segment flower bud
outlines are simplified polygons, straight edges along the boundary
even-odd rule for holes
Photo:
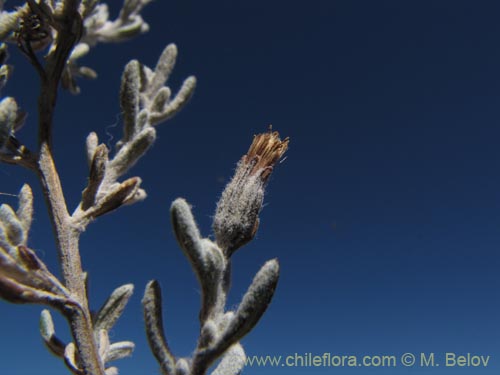
[[[287,150],[289,139],[281,140],[277,131],[255,135],[252,143],[246,155],[244,155],[238,163],[234,177],[226,187],[217,205],[213,226],[217,244],[224,252],[227,257],[231,256],[233,252],[251,240],[256,234],[259,223],[259,214],[262,207],[265,187],[275,165]]]

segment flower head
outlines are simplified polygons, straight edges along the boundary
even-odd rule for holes
[[[281,140],[278,132],[270,130],[269,132],[255,135],[247,154],[240,159],[234,177],[226,187],[217,205],[213,226],[217,244],[222,248],[228,258],[236,250],[251,240],[256,234],[259,223],[258,216],[262,207],[264,190],[274,167],[288,149],[289,138]]]

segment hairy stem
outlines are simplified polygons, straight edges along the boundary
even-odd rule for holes
[[[39,115],[39,143],[38,174],[40,179],[56,239],[56,243],[61,264],[63,280],[66,286],[80,305],[81,309],[67,315],[73,337],[79,352],[80,365],[86,375],[105,375],[104,368],[96,346],[88,302],[84,277],[79,250],[79,241],[80,231],[73,223],[68,212],[59,177],[54,162],[52,151],[52,127],[59,83],[68,57],[73,47],[80,37],[82,27],[81,18],[77,10],[80,0],[67,0],[62,15],[55,20],[58,33],[56,50],[47,60],[44,71],[40,74],[41,82],[41,90],[38,103]]]
[[[89,375],[104,375],[104,369],[99,356],[94,339],[92,323],[86,293],[85,283],[79,251],[79,230],[75,228],[68,213],[59,177],[55,167],[51,152],[47,144],[42,144],[40,151],[38,165],[38,172],[48,207],[50,216],[54,231],[62,269],[63,281],[81,307],[79,311],[67,316],[70,323],[72,333],[78,349],[83,370]]]

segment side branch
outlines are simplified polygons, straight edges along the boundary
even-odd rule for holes
[[[56,49],[54,53],[49,55],[45,69],[44,74],[41,74],[41,90],[38,104],[40,117],[39,128],[39,141],[40,149],[43,143],[47,143],[50,149],[52,146],[52,131],[53,115],[57,97],[57,92],[63,71],[69,56],[74,46],[80,38],[82,33],[82,20],[77,8],[79,1],[66,1],[66,4],[62,16],[54,15],[53,25],[57,30]]]

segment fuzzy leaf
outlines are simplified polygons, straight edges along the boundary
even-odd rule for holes
[[[94,332],[97,332],[97,340],[99,353],[99,357],[101,358],[105,358],[109,350],[110,346],[109,336],[107,331],[104,329],[102,329],[98,331],[94,330]]]
[[[73,49],[69,57],[69,60],[76,60],[81,58],[86,55],[87,55],[90,50],[90,46],[88,44],[84,43],[78,43]]]
[[[183,199],[179,198],[172,203],[171,210],[172,223],[175,235],[178,242],[191,264],[202,288],[202,306],[200,314],[200,319],[203,323],[217,307],[222,308],[222,306],[217,306],[221,292],[220,287],[222,284],[222,277],[226,264],[222,251],[210,240],[200,238],[200,234],[188,203]]]
[[[199,230],[193,216],[189,205],[186,200],[179,198],[171,204],[171,216],[173,228],[178,242],[181,247],[186,253],[190,260],[197,264],[203,262],[203,247],[201,243],[201,238]],[[196,268],[200,268],[202,267],[197,265]]]
[[[168,44],[160,56],[160,57],[154,70],[154,75],[148,89],[148,93],[152,96],[156,94],[165,84],[174,68],[177,56],[177,48],[175,44]]]
[[[55,330],[53,322],[52,317],[49,310],[44,309],[41,313],[40,322],[40,332],[42,336],[45,340],[50,340],[51,337],[55,334]]]
[[[157,281],[153,280],[147,284],[144,296],[142,302],[143,306],[147,337],[151,350],[161,367],[162,373],[165,375],[171,375],[178,374],[178,372],[176,373],[175,357],[170,350],[164,334],[162,311],[161,288]]]
[[[92,165],[94,158],[95,153],[99,143],[98,137],[96,133],[95,132],[91,132],[87,137],[86,142],[87,160],[89,167]]]
[[[137,131],[140,132],[148,126],[149,115],[147,110],[142,110],[138,115],[137,117],[136,126]]]
[[[246,356],[244,351],[241,345],[238,343],[230,347],[223,356],[221,361],[215,369],[210,375],[239,375],[242,371],[245,365],[246,360]]]
[[[18,283],[14,280],[8,277],[4,276],[0,274],[0,298],[12,303],[20,304],[30,302],[32,302],[23,295],[27,292],[27,288],[23,285]]]
[[[160,113],[152,113],[150,117],[151,124],[155,125],[168,119],[172,117],[180,111],[187,103],[192,96],[194,92],[196,85],[196,78],[193,76],[189,76],[184,82],[176,96],[168,104],[164,112]]]
[[[83,191],[82,196],[82,210],[86,210],[92,206],[95,202],[96,195],[105,175],[107,163],[108,163],[108,150],[105,144],[100,144],[96,149],[94,153],[94,157],[90,169],[89,179],[87,188]]]
[[[77,303],[63,296],[55,294],[54,293],[38,289],[28,285],[23,284],[15,280],[0,273],[0,297],[12,303],[16,303],[20,304],[27,303],[32,303],[45,304],[53,307],[62,312],[64,312],[78,308]]]
[[[134,288],[132,284],[126,284],[116,289],[110,296],[98,312],[95,319],[94,328],[95,332],[99,332],[102,330],[108,331],[112,328],[123,312],[129,300],[133,293]]]
[[[99,1],[100,0],[82,0],[81,5],[83,9],[82,15],[84,19],[88,17],[86,16],[91,13],[95,8]]]
[[[33,213],[33,196],[31,188],[28,184],[24,184],[19,194],[19,203],[18,208],[16,214],[18,218],[22,225],[25,232],[25,236],[26,238],[31,225]]]
[[[142,180],[138,177],[134,177],[124,181],[120,184],[118,184],[109,192],[103,198],[99,199],[98,203],[95,207],[95,209],[87,211],[87,214],[93,217],[98,217],[110,212],[127,203],[127,201],[133,198],[139,189]]]
[[[122,10],[120,13],[120,18],[124,20],[128,19],[130,16],[139,13],[144,6],[148,4],[151,0],[125,0],[124,3]]]
[[[1,65],[0,68],[0,89],[1,89],[6,85],[8,80],[12,74],[13,69],[12,66],[6,65]]]
[[[154,128],[150,127],[146,127],[130,140],[130,142],[125,143],[110,163],[110,168],[112,168],[113,174],[118,177],[124,174],[136,163],[155,141],[156,137],[156,132]]]
[[[149,27],[144,21],[141,16],[137,16],[133,17],[130,21],[123,25],[115,29],[113,35],[110,39],[110,41],[123,41],[134,37],[148,31]]]
[[[96,79],[98,76],[97,72],[94,70],[88,67],[83,66],[78,68],[78,74],[83,77],[87,79]]]
[[[190,367],[188,362],[185,358],[181,358],[177,361],[176,366],[176,370],[175,375],[188,375],[190,371]]]
[[[18,260],[20,261],[20,265],[27,271],[36,271],[44,268],[44,264],[37,256],[34,251],[26,247],[21,245],[22,246],[18,246]]]
[[[194,373],[202,373],[219,357],[229,348],[236,343],[254,327],[268,306],[274,293],[277,284],[279,273],[279,266],[277,260],[275,259],[265,263],[263,267],[258,272],[233,317],[225,330],[219,337],[216,343],[207,348],[198,348],[193,360]]]
[[[213,320],[209,319],[203,323],[200,333],[198,343],[198,347],[203,348],[210,346],[218,337],[219,327]]]
[[[18,117],[18,107],[15,98],[7,97],[0,101],[0,148],[4,147],[11,136],[12,136],[17,123]]]
[[[124,205],[131,205],[136,203],[142,201],[147,198],[147,194],[145,190],[140,188],[135,192],[135,194],[124,201]]]
[[[252,283],[243,298],[232,320],[219,340],[227,345],[227,343],[234,343],[238,341],[250,331],[257,323],[269,305],[275,292],[279,276],[279,264],[276,258],[265,263],[256,275]]]
[[[63,358],[66,346],[55,334],[54,324],[49,310],[44,309],[41,314],[40,321],[40,332],[45,344],[50,351],[56,356]]]
[[[2,276],[9,277],[14,279],[25,280],[30,278],[27,275],[28,271],[24,268],[19,260],[19,251],[17,246],[10,246],[9,244],[5,244],[0,241],[0,275]],[[2,232],[4,231],[1,225],[0,227],[0,240],[5,237]]]
[[[135,347],[135,343],[128,341],[122,341],[124,342],[119,342],[111,344],[108,352],[105,358],[105,363],[110,362],[121,359],[127,357],[131,355]]]
[[[9,300],[14,298],[16,303],[44,303],[63,310],[78,308],[78,304],[71,298],[69,293],[65,287],[59,282],[55,276],[51,274],[43,263],[37,256],[34,251],[22,245],[9,249],[10,254],[2,247],[0,247],[0,278],[3,285],[4,293],[17,297],[13,298],[4,297]]]
[[[2,256],[4,252],[13,256],[16,256],[17,252],[17,247],[10,244],[8,240],[7,241],[7,236],[6,231],[0,223],[0,266],[2,262]]]
[[[61,84],[64,89],[69,91],[70,93],[74,95],[78,95],[79,94],[81,90],[76,81],[75,77],[73,73],[69,67],[66,67],[63,72],[61,78]]]
[[[140,84],[141,64],[136,60],[131,60],[125,67],[122,78],[120,93],[120,101],[123,114],[124,124],[124,133],[123,140],[126,141],[130,140],[134,136],[135,130],[135,123],[137,114],[139,110],[139,96]]]
[[[222,251],[219,247],[210,240],[205,238],[201,240],[204,250],[203,257],[204,255],[203,269],[200,273],[200,281],[202,288],[202,304],[200,314],[200,321],[204,322],[211,316],[224,310],[224,306],[223,305],[225,301],[223,297],[224,292],[222,288],[224,271],[227,263]]]
[[[6,238],[2,240],[7,242],[14,246],[24,244],[26,240],[25,235],[25,231],[22,224],[19,220],[16,214],[10,206],[6,204],[2,204],[0,207],[0,225],[4,227],[5,232],[2,234],[6,235]]]
[[[77,357],[77,351],[74,343],[69,343],[66,347],[65,349],[64,356],[65,363],[72,373],[76,375],[84,375],[84,371],[78,367],[77,362],[76,355]]]
[[[140,89],[141,93],[147,92],[150,83],[153,79],[154,75],[154,73],[150,68],[145,65],[141,65],[140,78]]]
[[[164,112],[165,108],[170,100],[171,95],[171,91],[170,88],[166,87],[162,87],[157,93],[153,100],[153,101],[150,107],[151,112],[155,112],[160,113]]]
[[[105,370],[105,375],[118,375],[119,373],[118,368],[116,367],[111,367],[106,369]]]
[[[3,10],[0,14],[0,40],[6,40],[7,36],[12,33],[18,29],[19,18],[20,16],[18,11],[8,12]]]

